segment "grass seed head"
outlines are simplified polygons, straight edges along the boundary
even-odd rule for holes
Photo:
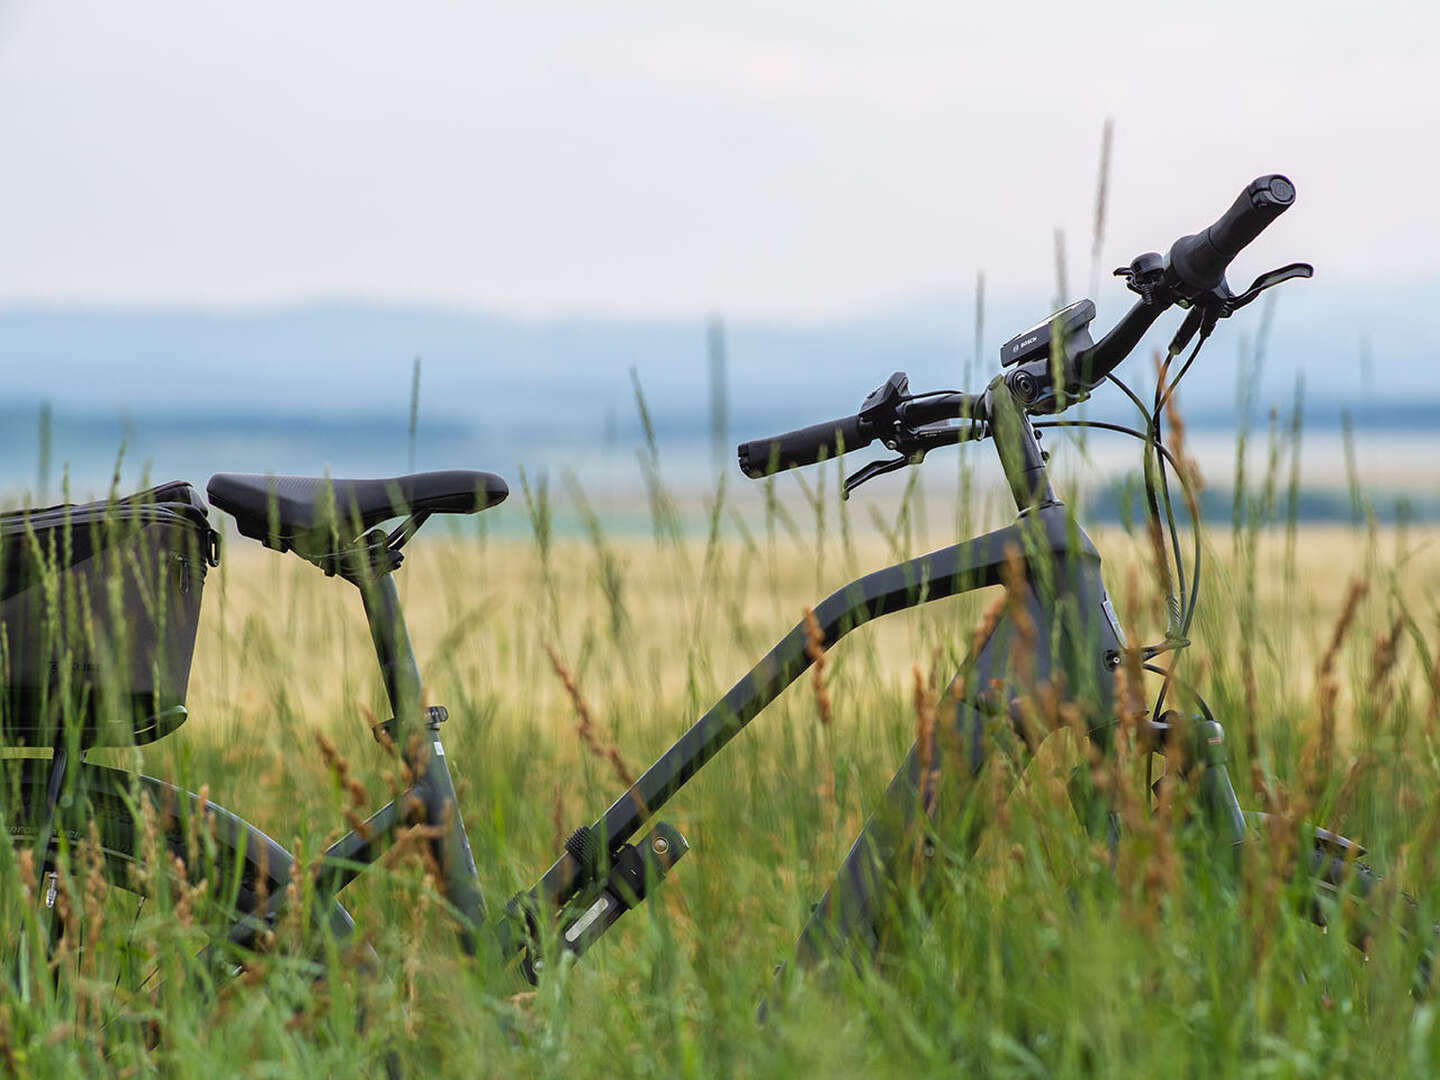
[[[821,726],[827,728],[831,725],[832,712],[830,699],[825,685],[826,653],[824,645],[824,634],[814,614],[813,609],[807,606],[804,610],[803,622],[805,631],[805,651],[812,664],[811,681]]]
[[[608,763],[617,778],[628,789],[633,789],[634,779],[617,747],[601,737],[590,708],[580,691],[576,679],[552,648],[547,645],[545,651],[553,670],[560,679],[577,717],[576,733],[593,756]],[[632,790],[632,797],[639,797]]]

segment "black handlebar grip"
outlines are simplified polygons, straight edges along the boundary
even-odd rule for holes
[[[1199,294],[1215,287],[1220,283],[1230,262],[1276,218],[1295,201],[1294,185],[1283,175],[1273,174],[1256,179],[1243,190],[1229,209],[1211,226],[1202,232],[1177,240],[1169,252],[1168,265],[1175,279],[1193,294]]]
[[[834,458],[840,451],[842,440],[844,450],[855,450],[870,444],[875,436],[863,433],[866,426],[858,416],[851,416],[740,444],[738,448],[738,460],[741,471],[748,477],[761,478],[775,471],[814,464],[823,458]]]

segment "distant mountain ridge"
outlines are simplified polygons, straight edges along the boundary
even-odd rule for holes
[[[630,370],[640,379],[658,437],[672,445],[707,446],[710,432],[710,386],[704,320],[537,319],[415,306],[319,303],[253,311],[0,309],[0,367],[7,387],[0,401],[0,455],[35,460],[37,406],[52,404],[58,456],[81,440],[110,454],[128,437],[136,454],[159,441],[177,450],[203,439],[209,448],[279,443],[275,461],[336,460],[325,448],[345,443],[359,452],[378,439],[391,449],[405,445],[413,357],[422,357],[420,413],[425,446],[454,442],[522,461],[537,447],[632,445],[639,434]],[[1001,298],[985,307],[983,354],[975,356],[974,298],[937,297],[886,311],[799,324],[727,322],[729,430],[734,438],[751,437],[853,412],[867,392],[894,370],[906,370],[916,388],[979,388],[996,370],[999,341],[1045,317],[1049,298]],[[1304,374],[1307,426],[1334,427],[1347,409],[1358,427],[1430,431],[1440,388],[1440,328],[1425,316],[1430,289],[1352,291],[1316,280],[1285,286],[1272,313],[1251,412],[1262,426],[1268,407],[1289,413],[1298,375]],[[1254,344],[1268,317],[1258,304],[1219,328],[1184,385],[1182,400],[1190,424],[1222,428],[1235,422],[1238,372],[1254,368]],[[1176,316],[1120,372],[1139,390],[1154,383],[1148,353],[1162,346]],[[1129,293],[1107,281],[1095,330],[1104,331],[1126,307]],[[1089,407],[1099,415],[1124,416],[1129,408],[1120,394],[1098,392]]]
[[[469,413],[471,398],[549,395],[551,405],[628,405],[630,366],[659,402],[707,388],[703,315],[691,320],[530,319],[481,311],[353,303],[316,303],[280,308],[225,312],[0,307],[0,358],[9,402],[51,401],[62,406],[131,410],[199,403],[267,412],[325,413],[406,408],[411,358],[424,357],[426,379],[457,413]],[[1045,296],[991,299],[984,314],[984,353],[976,358],[974,298],[936,297],[880,312],[791,324],[730,321],[727,327],[733,404],[768,415],[780,406],[773,398],[802,390],[817,406],[855,401],[893,369],[909,369],[916,384],[953,383],[968,371],[977,384],[996,369],[998,343],[1044,317],[1052,305]],[[1295,372],[1304,370],[1310,391],[1332,397],[1366,392],[1364,350],[1370,351],[1371,391],[1384,396],[1440,396],[1440,325],[1428,317],[1433,289],[1373,290],[1360,294],[1312,280],[1281,289],[1269,333],[1261,388],[1289,398]],[[1255,339],[1264,321],[1261,304],[1220,327],[1186,387],[1196,405],[1233,399],[1240,342]],[[1097,332],[1114,322],[1131,297],[1108,281],[1098,305]],[[1146,365],[1132,361],[1121,373],[1144,383]],[[1403,380],[1392,379],[1397,360],[1406,364]],[[1150,343],[1163,345],[1168,321]],[[1401,394],[1382,392],[1398,382]]]

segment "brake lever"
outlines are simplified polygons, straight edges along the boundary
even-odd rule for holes
[[[847,499],[850,492],[862,484],[876,477],[899,469],[907,465],[918,465],[923,461],[929,451],[985,436],[988,430],[983,421],[971,420],[968,426],[939,422],[909,429],[886,441],[888,447],[899,452],[899,456],[892,459],[872,461],[844,480],[840,498]]]
[[[916,455],[901,455],[893,459],[871,461],[844,480],[841,496],[842,500],[848,499],[850,492],[862,484],[876,477],[899,469],[907,465],[917,463],[923,459],[925,451],[921,451]]]
[[[1202,337],[1207,337],[1220,319],[1226,318],[1253,301],[1265,290],[1292,279],[1313,277],[1313,266],[1305,263],[1294,263],[1259,276],[1245,292],[1237,296],[1231,292],[1227,283],[1223,280],[1213,289],[1182,303],[1190,309],[1187,316],[1173,338],[1169,347],[1171,355],[1178,355],[1189,343],[1198,330]]]
[[[1229,301],[1227,315],[1247,305],[1259,296],[1265,290],[1291,279],[1307,279],[1313,276],[1313,266],[1306,263],[1293,263],[1283,267],[1260,275],[1245,292]]]

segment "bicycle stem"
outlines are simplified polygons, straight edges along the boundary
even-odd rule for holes
[[[1013,498],[1019,511],[1024,512],[1031,508],[1055,504],[1056,500],[1049,478],[1044,455],[1040,449],[1035,432],[1028,417],[1008,386],[1004,376],[997,376],[992,382],[986,397],[991,430]]]

